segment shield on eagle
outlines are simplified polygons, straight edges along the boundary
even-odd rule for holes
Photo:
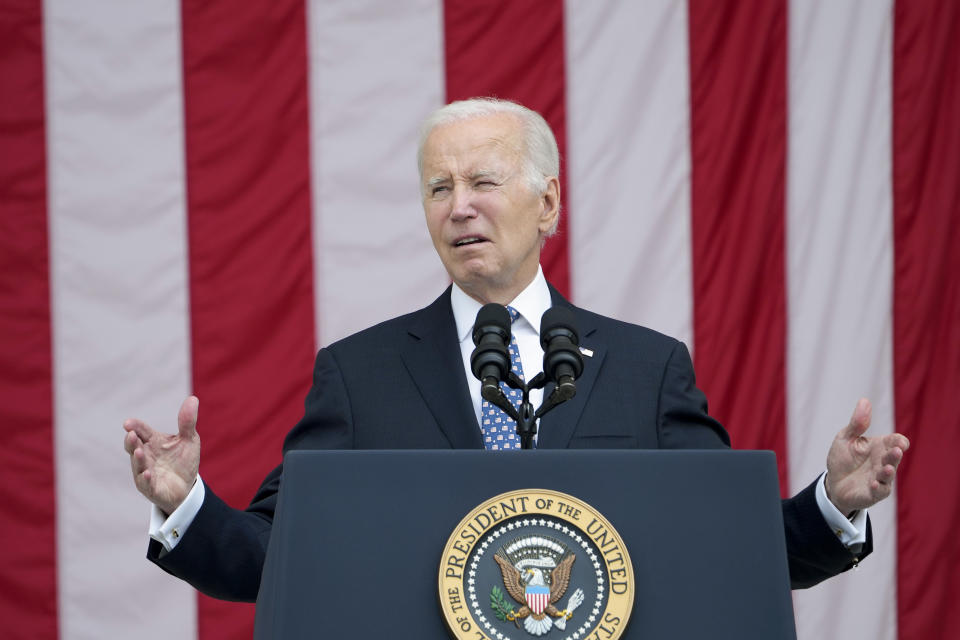
[[[542,614],[549,603],[550,597],[550,589],[544,584],[537,585],[529,584],[525,590],[525,599],[532,612],[538,615]]]

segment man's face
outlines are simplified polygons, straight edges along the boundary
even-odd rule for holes
[[[508,303],[531,282],[536,274],[543,239],[557,217],[559,209],[559,182],[555,177],[548,180],[546,194],[540,195],[530,190],[523,170],[522,139],[519,120],[509,113],[463,120],[438,127],[431,132],[423,148],[423,201],[427,224],[434,246],[451,278],[466,292],[480,302]]]

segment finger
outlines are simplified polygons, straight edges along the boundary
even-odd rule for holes
[[[128,431],[124,437],[124,448],[127,453],[132,455],[134,451],[137,447],[142,446],[142,442],[134,431]]]
[[[903,451],[896,447],[886,451],[882,457],[881,462],[884,465],[889,465],[895,468],[898,466],[903,456]]]
[[[906,451],[910,447],[910,443],[907,437],[897,433],[893,433],[884,436],[883,441],[884,445],[888,448],[898,448],[902,451]]]
[[[877,474],[877,479],[881,484],[888,485],[892,483],[896,475],[896,470],[894,466],[890,465],[884,465]]]
[[[891,494],[892,490],[891,484],[877,481],[874,481],[871,488],[872,498],[874,504],[886,498]]]
[[[148,442],[155,436],[155,431],[146,423],[136,418],[132,418],[126,420],[123,424],[123,428],[129,432],[134,432],[143,443]]]
[[[181,437],[189,439],[193,439],[196,435],[196,426],[198,418],[198,413],[199,401],[197,397],[192,395],[187,398],[183,402],[178,413],[178,430]]]
[[[839,437],[845,440],[853,440],[864,434],[870,426],[872,409],[869,401],[865,398],[861,398],[858,402],[851,417],[850,422],[840,431]]]
[[[149,456],[146,448],[142,446],[138,446],[133,451],[131,455],[131,465],[134,475],[137,476],[148,470],[152,465],[152,458]]]
[[[148,469],[134,475],[134,482],[136,487],[147,499],[152,501],[154,499],[153,488],[151,485],[151,471]]]

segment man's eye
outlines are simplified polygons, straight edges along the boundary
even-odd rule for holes
[[[437,195],[444,192],[448,190],[448,186],[433,186],[431,192],[432,195]]]

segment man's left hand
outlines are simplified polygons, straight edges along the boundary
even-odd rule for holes
[[[871,406],[868,400],[860,398],[848,425],[837,434],[828,453],[825,486],[827,496],[840,512],[849,517],[856,511],[867,508],[886,498],[891,492],[897,468],[910,444],[906,437],[897,433],[874,437],[863,436],[871,422]]]

